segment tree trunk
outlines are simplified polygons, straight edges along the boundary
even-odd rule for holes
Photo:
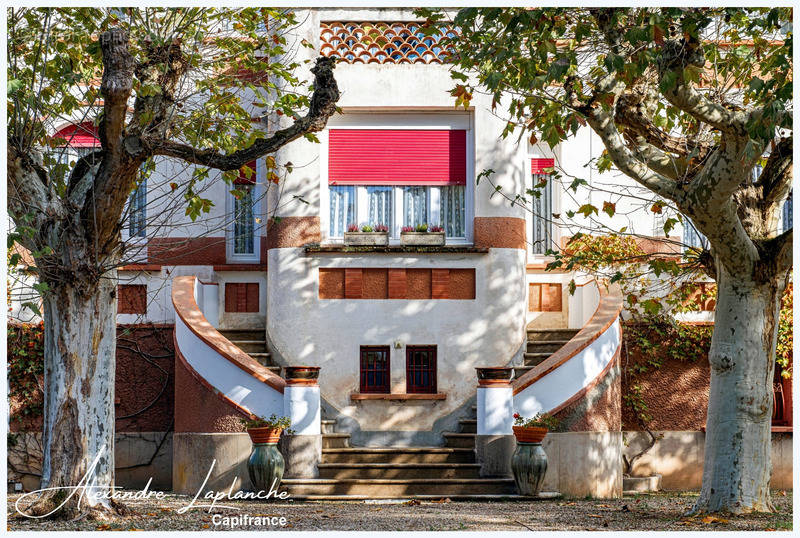
[[[44,295],[44,447],[41,488],[63,488],[44,491],[25,512],[32,515],[58,517],[75,517],[82,514],[101,516],[123,508],[108,497],[114,483],[114,396],[116,329],[116,270],[103,277],[89,290],[85,280],[74,286],[67,283],[52,285],[52,290]],[[71,489],[82,485],[85,489]]]
[[[780,302],[786,279],[775,277],[758,282],[728,275],[722,263],[717,262],[717,280],[718,292],[715,316],[715,325],[709,356],[711,379],[709,403],[706,425],[705,456],[702,489],[693,512],[727,511],[737,513],[773,510],[769,490],[771,474],[771,421],[773,402],[772,386]]]

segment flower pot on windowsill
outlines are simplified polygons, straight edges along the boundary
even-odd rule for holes
[[[445,246],[445,232],[401,232],[400,236],[402,245],[407,246]]]
[[[362,232],[344,232],[344,241],[345,245],[354,246],[387,246],[389,243],[389,236],[388,232]]]

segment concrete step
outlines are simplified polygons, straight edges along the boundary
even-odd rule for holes
[[[459,419],[460,431],[462,433],[476,433],[477,429],[477,419]]]
[[[219,332],[229,340],[265,340],[265,329],[231,329],[229,330],[220,330]]]
[[[528,341],[526,351],[530,353],[541,352],[547,352],[552,353],[556,351],[565,345],[569,340],[555,340],[551,341]]]
[[[515,366],[514,369],[514,378],[516,379],[521,377],[530,370],[534,368],[534,366]]]
[[[291,500],[320,501],[353,502],[383,500],[391,500],[396,501],[388,504],[398,504],[405,501],[413,499],[421,501],[435,502],[443,499],[442,495],[410,495],[386,497],[382,496],[356,495],[292,495]],[[452,501],[462,501],[485,502],[494,501],[498,502],[515,501],[524,501],[528,502],[538,500],[547,500],[558,499],[563,496],[556,492],[541,492],[538,497],[523,496],[515,494],[499,494],[483,495],[485,494],[449,495],[446,497]]]
[[[322,435],[322,449],[333,448],[349,448],[350,434],[348,433],[326,433]]]
[[[534,366],[542,362],[548,358],[553,354],[551,353],[546,352],[542,353],[524,353],[524,366]]]
[[[268,352],[265,340],[229,340],[243,351],[249,354],[254,352],[257,353],[263,353]]]
[[[579,329],[527,329],[527,337],[529,341],[565,340],[569,340],[576,335]]]
[[[445,447],[462,448],[475,448],[475,433],[464,433],[446,432],[442,434],[445,440]]]
[[[321,419],[321,433],[326,434],[335,432],[335,426],[337,421],[334,419]]]
[[[474,463],[360,463],[319,463],[320,478],[341,479],[398,479],[439,478],[445,479],[458,478],[479,478],[480,464]]]
[[[474,448],[430,447],[352,447],[348,448],[322,449],[322,463],[445,463],[475,463]]]
[[[364,495],[373,498],[403,498],[409,495],[430,495],[444,497],[450,497],[460,495],[516,495],[514,480],[510,478],[490,479],[371,479],[321,479],[283,479],[280,490],[288,490],[291,495]]]
[[[261,364],[268,367],[273,366],[271,359],[271,354],[267,352],[249,352],[248,354],[254,359]],[[275,366],[278,370],[278,374],[280,374],[280,366]]]

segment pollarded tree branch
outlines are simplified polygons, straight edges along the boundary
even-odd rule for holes
[[[248,147],[226,155],[212,149],[200,150],[182,143],[145,137],[144,144],[155,155],[161,155],[179,158],[192,163],[225,171],[238,169],[255,159],[275,151],[290,142],[306,134],[320,131],[324,128],[328,120],[336,111],[336,104],[340,96],[339,89],[333,74],[335,59],[320,57],[311,71],[315,76],[314,90],[311,100],[308,113],[289,127],[278,131],[268,138],[258,138]]]
[[[35,228],[40,228],[48,211],[52,211],[49,207],[50,198],[47,186],[47,173],[41,165],[33,160],[30,154],[20,152],[14,144],[8,143],[7,150],[8,211],[16,223],[22,222],[25,215],[31,214],[33,218],[29,225]],[[23,246],[32,250],[37,250],[39,246],[27,244]]]
[[[665,58],[659,71],[659,82],[666,86],[662,93],[671,104],[696,119],[707,124],[724,133],[742,137],[747,137],[746,125],[748,118],[747,114],[741,111],[735,111],[710,100],[694,87],[693,83],[684,77],[684,68],[691,67],[701,70],[706,66],[700,42],[694,38],[675,41],[671,40],[664,43]],[[669,74],[676,79],[670,83],[663,78]]]
[[[669,200],[675,201],[678,193],[676,182],[668,177],[658,173],[651,169],[638,159],[626,144],[614,121],[612,113],[606,110],[599,103],[594,103],[585,109],[587,121],[592,128],[601,138],[612,160],[619,170],[652,191]],[[601,81],[597,86],[597,90],[602,93],[613,92],[613,87],[620,85],[607,76],[605,81]]]
[[[779,273],[792,270],[793,260],[793,228],[791,228],[773,240],[778,247],[775,259]]]
[[[788,195],[793,179],[792,165],[793,161],[793,135],[781,139],[770,154],[756,185],[762,189],[764,201],[768,204],[772,204],[783,201]]]
[[[102,160],[94,177],[93,185],[86,190],[86,201],[83,205],[82,218],[100,250],[99,255],[106,254],[104,245],[108,244],[115,232],[118,216],[128,197],[139,163],[128,158],[124,151],[123,138],[129,101],[133,86],[134,60],[128,48],[129,42],[128,34],[120,28],[113,28],[100,35],[100,44],[103,60],[103,70],[101,90],[104,100],[104,111],[99,127],[99,133],[102,149]],[[73,194],[77,193],[73,186]]]
[[[681,137],[669,134],[656,126],[643,111],[644,105],[641,100],[627,92],[621,96],[615,112],[615,120],[617,124],[631,129],[646,140],[650,144],[665,152],[676,154],[683,157],[694,151],[694,158],[701,160],[707,155],[711,148],[710,144],[701,142],[688,137]]]

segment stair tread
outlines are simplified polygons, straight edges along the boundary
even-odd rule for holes
[[[322,453],[355,453],[359,452],[380,453],[442,453],[465,452],[473,452],[472,448],[448,447],[350,447],[344,448],[323,448]]]
[[[481,463],[472,463],[426,462],[413,463],[409,462],[397,463],[386,462],[382,463],[374,462],[345,463],[318,463],[317,466],[321,468],[334,468],[357,469],[381,469],[385,467],[399,467],[405,469],[426,468],[436,469],[440,468],[475,469],[480,468]]]
[[[525,352],[524,355],[527,356],[549,356],[553,354],[555,352]]]
[[[460,419],[459,422],[462,423],[468,423],[472,424],[473,423],[477,423],[477,419]]]
[[[234,344],[262,344],[266,345],[266,341],[264,340],[237,340],[229,339],[230,342]]]
[[[410,478],[396,479],[374,478],[346,478],[340,479],[318,478],[284,478],[281,482],[282,485],[303,484],[310,484],[314,485],[325,484],[427,484],[458,484],[469,483],[478,484],[501,483],[514,483],[514,478]]]
[[[350,437],[350,433],[329,432],[331,433],[322,433],[323,437],[334,437],[339,438]]]
[[[467,501],[472,500],[479,501],[498,500],[521,501],[530,501],[540,499],[550,499],[561,498],[560,494],[553,492],[542,492],[539,497],[524,496],[516,494],[467,494],[423,495],[352,495],[348,494],[336,495],[313,495],[293,494],[291,499],[296,500],[323,501],[358,501],[391,500],[401,501],[413,499],[424,500],[439,500],[445,497],[454,501],[458,500]]]
[[[552,345],[559,344],[563,345],[569,342],[571,340],[567,339],[568,340],[528,340],[527,344],[540,345],[538,344],[545,345]]]
[[[443,436],[448,437],[472,437],[478,435],[475,433],[453,432],[445,432],[444,431]]]

